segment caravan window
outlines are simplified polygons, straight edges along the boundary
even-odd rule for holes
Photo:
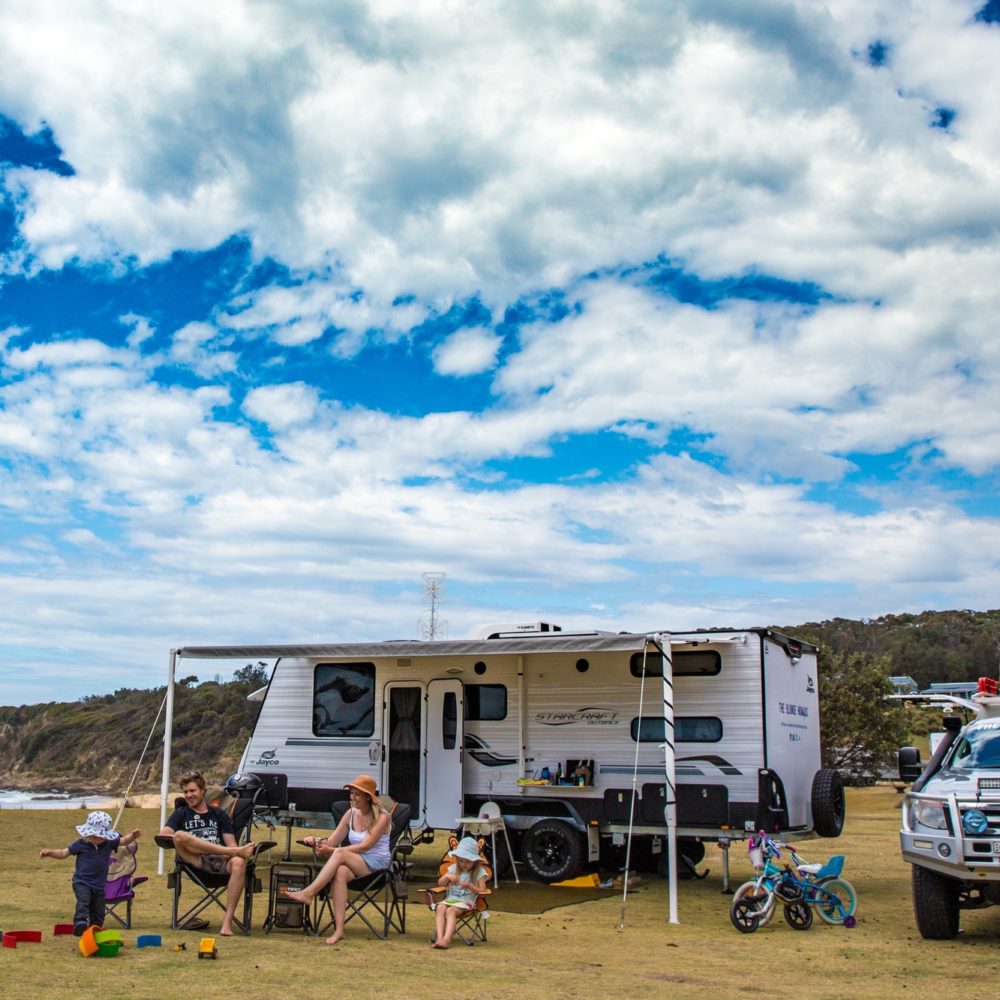
[[[674,677],[689,676],[712,676],[721,673],[721,655],[717,650],[676,650],[672,652],[673,673]],[[645,654],[646,677],[662,677],[662,656],[657,652]],[[631,676],[642,677],[644,653],[639,652],[632,655],[630,662]]]
[[[723,735],[722,720],[716,717],[684,717],[675,717],[675,726],[676,742],[720,742]],[[631,720],[631,736],[634,741],[663,743],[665,739],[665,724],[662,717],[638,717]]]
[[[465,710],[465,720],[470,721],[483,721],[504,720],[507,715],[507,688],[502,684],[481,685],[469,684],[464,686]]]
[[[343,664],[318,664],[314,670],[313,701],[313,734],[322,737],[370,737],[374,731],[375,688],[375,666],[371,663],[347,663]]]

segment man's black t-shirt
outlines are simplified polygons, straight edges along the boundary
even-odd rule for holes
[[[235,834],[229,815],[219,807],[209,806],[206,813],[197,813],[186,804],[177,808],[166,821],[165,825],[176,831],[184,830],[194,836],[212,843],[223,845],[225,833]]]

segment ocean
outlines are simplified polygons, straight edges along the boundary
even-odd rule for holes
[[[76,808],[80,809],[99,808],[107,801],[108,796],[96,795],[72,795],[57,791],[25,791],[0,789],[0,809],[55,809]]]

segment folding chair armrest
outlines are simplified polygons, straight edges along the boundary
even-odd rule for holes
[[[153,839],[156,845],[162,849],[169,850],[174,850],[174,840],[173,836],[163,835],[156,834]]]
[[[149,880],[147,876],[139,876],[131,879],[131,887],[133,888]]]

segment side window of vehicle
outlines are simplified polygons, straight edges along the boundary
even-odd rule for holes
[[[371,663],[347,663],[343,664],[318,664],[314,670],[313,689],[313,735],[323,737],[370,737],[374,731],[375,685],[375,666]]]
[[[672,671],[674,677],[693,676],[714,676],[721,672],[722,661],[720,652],[716,650],[700,649],[698,650],[677,650],[672,652]],[[646,677],[663,677],[662,657],[657,654],[644,654],[639,652],[632,654],[630,661],[630,672],[632,676],[642,677],[644,667]]]
[[[683,716],[675,718],[675,726],[676,742],[716,743],[723,739],[723,727],[721,719],[714,717],[698,717]],[[665,742],[665,723],[662,717],[651,717],[634,717],[631,722],[631,738],[640,742]]]
[[[491,721],[502,720],[507,717],[507,689],[505,685],[499,684],[465,684],[464,690],[465,720],[470,721]]]

